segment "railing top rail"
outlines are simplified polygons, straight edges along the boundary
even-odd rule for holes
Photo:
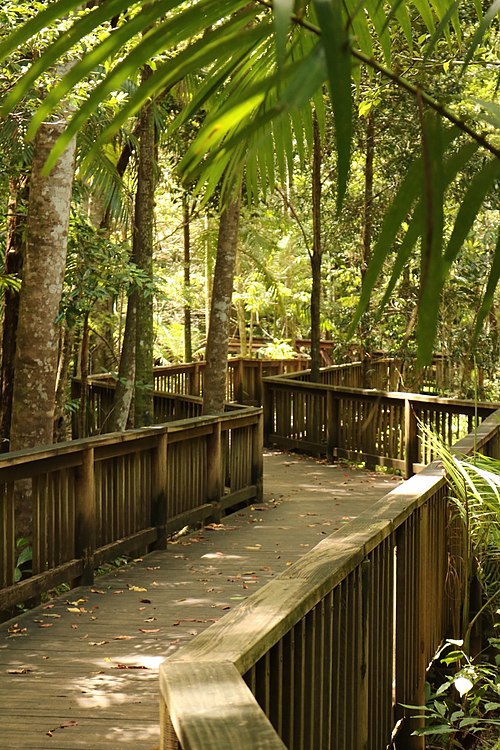
[[[377,501],[373,507],[348,525],[328,536],[296,562],[252,595],[248,599],[185,645],[177,656],[160,666],[160,685],[177,735],[183,742],[194,718],[202,711],[207,717],[213,712],[220,717],[221,702],[217,687],[212,700],[211,693],[215,680],[205,675],[216,675],[219,668],[228,669],[233,665],[241,676],[260,659],[306,614],[330,591],[361,563],[368,553],[392,533],[417,508],[442,487],[446,480],[439,462],[434,462]],[[458,442],[454,449],[468,453],[485,444],[500,427],[500,413],[499,409],[479,426],[475,436],[470,436]],[[184,681],[192,679],[192,670],[200,668],[205,676],[206,688],[190,692],[189,702],[181,700]],[[205,744],[186,744],[185,747],[221,747],[206,740]],[[259,722],[264,715],[253,698],[251,711],[257,709]],[[246,741],[237,745],[244,750],[259,746]],[[233,723],[224,706],[222,723]],[[218,738],[218,726],[211,738]],[[281,746],[270,744],[272,748]]]
[[[368,398],[373,400],[382,399],[418,402],[449,406],[453,406],[493,411],[500,409],[500,402],[480,401],[476,402],[464,399],[459,399],[408,392],[388,391],[331,385],[298,380],[297,373],[291,373],[286,375],[270,376],[263,378],[263,382],[277,386],[290,387],[290,380],[294,380],[294,385],[299,389],[315,391],[331,391],[340,395],[357,398]],[[302,371],[299,375],[304,375],[308,371]]]
[[[163,434],[170,434],[194,430],[200,427],[218,422],[227,423],[245,419],[249,416],[255,415],[256,419],[262,411],[262,407],[242,406],[220,414],[192,417],[152,426],[128,430],[123,432],[116,432],[43,446],[15,451],[0,455],[0,480],[2,470],[31,463],[59,457],[63,460],[65,456],[71,456],[93,448],[97,449],[108,446],[129,443],[157,437]]]

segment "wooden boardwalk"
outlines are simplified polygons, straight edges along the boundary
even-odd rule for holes
[[[159,744],[158,702],[158,666],[162,661],[322,540],[369,508],[371,504],[392,489],[398,481],[390,476],[354,470],[292,455],[267,452],[264,461],[264,502],[244,509],[201,531],[181,536],[164,551],[155,552],[113,573],[98,578],[93,588],[78,588],[61,597],[0,626],[0,733],[2,750],[21,748],[64,750],[73,748],[151,750]]]

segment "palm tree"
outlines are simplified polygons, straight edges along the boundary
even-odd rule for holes
[[[202,113],[204,120],[180,164],[186,181],[207,199],[222,185],[222,195],[227,198],[237,177],[245,172],[249,193],[256,191],[259,180],[272,184],[292,169],[294,145],[300,143],[308,154],[312,148],[313,114],[317,110],[319,125],[322,129],[322,85],[329,84],[335,128],[337,159],[337,207],[341,210],[349,175],[353,116],[353,82],[359,81],[360,67],[377,74],[408,93],[420,124],[421,142],[407,175],[388,210],[365,274],[359,307],[352,325],[353,331],[368,304],[372,290],[387,259],[394,257],[390,292],[415,245],[420,241],[421,268],[419,325],[417,330],[420,362],[428,361],[432,353],[442,288],[479,209],[500,174],[500,151],[491,128],[485,132],[444,103],[445,96],[436,98],[420,83],[401,76],[398,49],[404,47],[411,52],[418,38],[425,38],[424,61],[449,44],[448,64],[458,48],[463,50],[462,75],[481,45],[494,45],[492,25],[498,14],[498,0],[481,16],[480,4],[461,0],[391,0],[383,4],[376,0],[360,3],[355,0],[254,0],[195,0],[188,4],[175,0],[162,0],[131,6],[123,0],[110,0],[82,13],[77,0],[56,0],[0,45],[0,58],[9,54],[16,46],[64,16],[75,14],[74,21],[32,66],[5,99],[3,111],[10,111],[37,79],[80,40],[99,28],[102,33],[86,56],[60,81],[34,116],[27,135],[32,137],[45,117],[72,88],[91,74],[98,83],[74,116],[47,163],[47,171],[101,101],[148,61],[154,59],[154,74],[141,86],[132,92],[99,139],[107,139],[149,100],[190,74],[201,76],[186,109],[172,122],[172,129]],[[464,170],[469,173],[469,184],[447,243],[444,239],[443,199],[446,190]],[[500,274],[500,238],[476,321],[476,336],[489,311]],[[496,128],[499,124],[494,102],[482,102]],[[476,29],[467,27],[461,18],[470,16],[478,10]],[[464,49],[463,36],[469,39]]]

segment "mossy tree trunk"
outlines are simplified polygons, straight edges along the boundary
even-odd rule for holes
[[[319,125],[315,114],[313,122],[313,146],[312,191],[313,244],[310,258],[312,278],[310,310],[311,318],[311,381],[319,382],[321,362],[321,276],[322,254],[321,221],[321,195],[322,191],[321,180],[322,149]]]
[[[65,121],[42,124],[35,141],[29,197],[26,246],[19,306],[11,431],[11,450],[53,443],[55,393],[59,351],[59,326],[56,322],[61,298],[66,258],[70,204],[74,172],[75,141],[73,140],[48,176],[42,175],[42,169],[55,142],[65,126]]]
[[[217,252],[212,293],[209,328],[206,351],[206,367],[204,375],[203,414],[211,414],[221,412],[224,407],[226,388],[227,365],[229,330],[233,285],[236,261],[240,211],[240,193],[238,189],[237,196],[232,198],[221,212],[219,227]]]
[[[4,294],[4,315],[2,337],[1,394],[0,436],[1,440],[0,452],[9,452],[13,391],[14,369],[17,330],[19,311],[19,291],[11,287],[7,287]],[[29,180],[25,175],[9,181],[9,198],[7,212],[7,231],[5,261],[5,273],[15,275],[20,278],[22,274],[26,227],[26,216],[25,212],[27,204]]]

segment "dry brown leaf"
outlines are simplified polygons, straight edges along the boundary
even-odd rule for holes
[[[25,667],[21,667],[21,668],[7,670],[7,674],[24,675],[30,673],[34,670]]]

